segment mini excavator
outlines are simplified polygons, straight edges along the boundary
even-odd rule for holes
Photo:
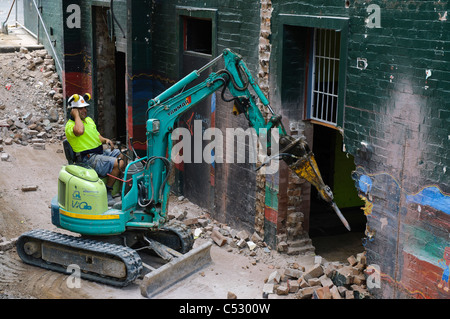
[[[146,126],[147,151],[145,157],[132,159],[126,167],[121,188],[121,201],[108,208],[105,184],[93,169],[70,162],[61,169],[58,179],[58,194],[51,201],[51,221],[58,228],[80,235],[76,236],[45,230],[32,230],[21,235],[17,242],[17,251],[21,259],[26,263],[54,271],[71,274],[69,265],[77,265],[80,269],[81,278],[123,288],[140,277],[140,287],[142,295],[149,297],[162,291],[165,287],[211,263],[210,251],[211,241],[193,248],[194,239],[191,230],[181,223],[169,220],[167,211],[170,188],[169,177],[173,169],[169,151],[172,147],[171,135],[178,120],[182,114],[213,93],[221,90],[221,96],[225,101],[234,103],[233,110],[234,115],[243,114],[256,132],[278,130],[279,136],[279,152],[269,157],[282,159],[296,174],[316,187],[322,199],[329,203],[349,231],[350,227],[334,202],[332,190],[323,182],[313,154],[304,138],[295,138],[287,134],[281,122],[281,117],[274,112],[265,96],[250,73],[241,56],[229,49],[225,49],[222,54],[198,70],[192,72],[162,93],[148,102]],[[156,268],[144,263],[141,253],[150,251],[164,261],[163,266]],[[224,68],[211,74],[197,85],[193,85],[203,72],[223,59]],[[257,105],[257,99],[270,111],[270,119],[266,121]],[[232,97],[227,99],[224,94],[227,88]],[[271,143],[266,141],[269,155]],[[191,88],[183,90],[192,83]]]

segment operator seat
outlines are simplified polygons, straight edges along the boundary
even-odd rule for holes
[[[69,164],[76,164],[77,160],[76,155],[67,139],[64,139],[62,143],[63,143],[63,147],[65,155],[66,158]]]

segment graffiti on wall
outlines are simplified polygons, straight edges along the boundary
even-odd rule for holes
[[[412,192],[402,187],[401,183],[393,176],[387,172],[369,173],[362,167],[357,167],[352,176],[360,197],[364,200],[365,204],[362,208],[368,219],[365,243],[376,245],[379,236],[382,253],[395,257],[390,262],[396,264],[382,275],[385,281],[395,285],[398,289],[415,298],[447,298],[449,293],[448,279],[450,272],[449,268],[450,262],[449,232],[450,228],[450,194],[445,193],[437,185],[428,185],[423,187],[417,192]],[[397,253],[396,245],[397,241],[400,249]],[[394,239],[387,243],[386,238]]]
[[[449,292],[449,285],[450,265],[450,246],[449,246],[445,248],[443,258],[438,261],[439,265],[443,269],[442,276],[439,282],[438,287],[438,288],[442,289],[447,292]]]
[[[425,206],[429,206],[446,214],[450,216],[450,196],[445,194],[436,186],[430,186],[424,188],[419,192],[415,194],[410,195],[406,195],[406,199],[408,203],[414,203]]]

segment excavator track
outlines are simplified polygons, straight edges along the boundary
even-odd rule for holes
[[[80,269],[80,274],[81,278],[102,283],[113,286],[122,287],[127,285],[135,280],[142,272],[143,268],[141,259],[137,252],[128,247],[94,240],[75,237],[46,230],[32,230],[21,235],[16,243],[18,255],[26,263],[46,269],[63,273],[72,274],[68,270],[68,265],[77,265]]]
[[[162,227],[157,231],[153,231],[147,232],[146,236],[155,240],[183,254],[189,252],[192,248],[194,243],[194,239],[191,231],[189,227],[184,224],[180,222],[175,221],[171,221]]]

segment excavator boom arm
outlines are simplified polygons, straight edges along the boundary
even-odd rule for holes
[[[192,72],[162,93],[148,102],[147,119],[147,155],[148,159],[165,157],[170,151],[172,147],[171,134],[177,121],[181,115],[212,94],[220,90],[222,99],[228,102],[234,102],[233,111],[234,115],[243,114],[247,118],[250,127],[254,128],[260,139],[266,147],[271,158],[278,157],[284,160],[295,173],[308,181],[317,188],[321,197],[330,204],[347,229],[351,229],[334,202],[332,190],[323,181],[313,155],[304,138],[294,138],[286,133],[279,115],[275,114],[266,97],[258,85],[245,64],[242,57],[229,49],[225,49],[223,53],[201,68]],[[152,161],[147,170],[148,189],[155,203],[160,202],[163,206],[167,199],[169,188],[166,182],[169,172],[162,161]],[[216,72],[211,73],[206,80],[185,91],[183,89],[199,78],[201,73],[221,60],[224,60],[224,68]],[[276,154],[270,154],[271,144],[267,137],[273,129],[278,130],[280,152]],[[257,98],[272,114],[268,122],[263,116],[257,104]],[[230,98],[225,97],[226,88],[232,97]],[[267,136],[260,136],[261,132],[266,132]],[[256,96],[252,94],[250,87]]]

